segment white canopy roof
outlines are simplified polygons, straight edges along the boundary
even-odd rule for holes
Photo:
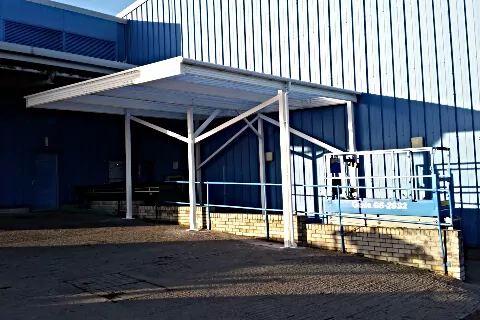
[[[186,108],[192,105],[195,116],[201,119],[208,118],[216,109],[220,110],[217,117],[233,117],[262,103],[277,95],[279,89],[287,89],[289,93],[289,109],[293,110],[342,104],[357,101],[357,92],[280,77],[202,62],[181,57],[178,57],[63,87],[31,95],[26,97],[27,107],[114,114],[124,114],[124,109],[129,109],[132,115],[176,119],[186,119]],[[277,112],[278,102],[265,108],[262,112]]]

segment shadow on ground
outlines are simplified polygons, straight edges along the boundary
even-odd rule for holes
[[[54,212],[34,212],[30,213],[13,215],[6,215],[0,216],[0,230],[45,230],[60,229],[97,228],[131,226],[145,226],[150,224],[137,219],[134,223],[111,215],[91,214],[74,213]]]
[[[179,226],[151,225],[138,221],[126,221],[110,217],[63,214],[41,216],[29,221],[31,230],[19,228],[0,232],[0,313],[4,319],[84,319],[88,318],[105,319],[325,319],[461,319],[474,313],[480,306],[478,287],[411,268],[318,249],[284,249],[278,244],[211,232],[187,232]],[[96,218],[100,224],[89,227]],[[7,220],[0,219],[0,225],[5,226]],[[70,228],[57,228],[64,223]]]

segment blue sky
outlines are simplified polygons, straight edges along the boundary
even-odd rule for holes
[[[135,1],[136,0],[55,0],[55,1],[83,8],[101,12],[108,14],[115,15],[117,14]]]

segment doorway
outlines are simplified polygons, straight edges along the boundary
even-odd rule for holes
[[[48,154],[43,153],[35,155],[34,168],[34,178],[32,182],[33,194],[33,210],[37,211],[52,210],[58,209],[58,170],[57,165],[58,163],[57,154]]]

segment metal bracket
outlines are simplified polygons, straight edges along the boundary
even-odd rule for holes
[[[440,264],[441,266],[445,266],[450,267],[451,265],[451,263],[450,262],[446,262],[446,263],[441,262]]]
[[[290,81],[286,83],[285,88],[285,92],[288,94],[290,92],[291,88],[291,83]]]

